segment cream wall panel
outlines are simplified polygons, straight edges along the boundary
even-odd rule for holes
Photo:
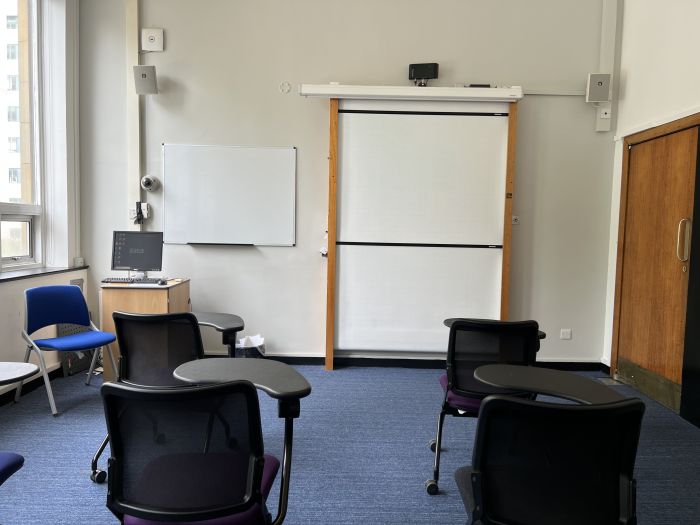
[[[165,52],[142,55],[141,62],[157,66],[160,95],[142,97],[142,148],[146,173],[160,174],[160,143],[227,144],[297,147],[297,244],[295,248],[166,247],[164,274],[191,277],[193,308],[233,312],[244,317],[247,334],[263,333],[270,353],[323,356],[324,338],[326,261],[317,252],[325,243],[328,184],[328,102],[296,95],[297,84],[335,81],[362,84],[406,85],[409,62],[440,62],[439,86],[483,82],[537,89],[583,91],[586,74],[598,68],[602,1],[556,0],[508,1],[444,0],[439,7],[422,0],[355,1],[301,0],[292,2],[279,0],[141,0],[141,25],[165,29]],[[548,359],[588,360],[600,357],[603,335],[599,322],[605,299],[612,142],[606,134],[595,134],[593,113],[580,97],[526,97],[520,104],[515,208],[522,221],[513,231],[511,318],[535,317],[549,334],[540,355]],[[91,265],[90,284],[93,293],[100,278],[109,272],[111,231],[128,227],[123,203],[127,200],[125,92],[130,71],[125,68],[125,1],[80,2],[81,227],[84,256]],[[162,228],[162,193],[147,194],[155,216],[148,229]],[[555,337],[560,327],[574,327],[574,339],[567,343]],[[281,93],[280,83],[290,82],[291,93]]]

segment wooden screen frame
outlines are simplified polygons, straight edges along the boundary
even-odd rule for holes
[[[628,192],[629,160],[629,154],[632,146],[700,125],[700,113],[691,115],[623,137],[623,154],[621,170],[620,208],[619,215],[614,298],[612,343],[610,367],[610,376],[615,377],[618,370],[619,342],[620,330],[619,331],[622,285],[622,273],[624,262],[624,252],[626,217]]]
[[[337,265],[336,261],[337,219],[337,187],[338,119],[339,99],[330,99],[330,113],[329,166],[329,193],[328,206],[327,265],[326,335],[325,370],[333,370],[334,366],[335,309],[335,294],[336,272]]]
[[[337,252],[336,248],[337,232],[337,204],[339,99],[334,98],[329,101],[329,173],[327,269],[326,312],[325,370],[334,370],[335,309],[337,262]],[[505,197],[501,287],[501,300],[500,317],[504,320],[508,318],[510,274],[510,262],[512,231],[512,212],[514,191],[517,119],[517,102],[509,102],[508,124]]]

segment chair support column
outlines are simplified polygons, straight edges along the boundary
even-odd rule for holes
[[[90,384],[91,380],[97,361],[97,360],[99,349],[97,348],[93,350],[93,354],[90,367],[89,368],[86,379],[85,384],[88,385]]]
[[[278,415],[285,418],[284,446],[279,500],[278,513],[272,524],[273,525],[280,525],[284,520],[286,516],[290,481],[292,457],[293,433],[293,419],[300,416],[300,403],[298,398],[293,400],[280,400],[278,404]]]
[[[19,402],[19,401],[24,380],[20,380],[16,388],[16,391],[14,400],[15,402]],[[25,354],[24,361],[26,364],[29,360],[30,355],[31,351],[31,346],[27,346],[27,347]]]

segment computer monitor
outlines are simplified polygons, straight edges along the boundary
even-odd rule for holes
[[[112,258],[112,270],[151,271],[162,271],[163,232],[116,231],[114,231],[113,235]]]

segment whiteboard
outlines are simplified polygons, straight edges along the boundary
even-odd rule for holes
[[[335,347],[342,350],[439,351],[446,352],[448,330],[443,323],[444,319],[453,317],[500,318],[500,289],[503,250],[496,248],[467,249],[455,248],[431,248],[396,246],[352,246],[340,245],[337,250],[342,269],[338,273],[336,304],[338,324]]]
[[[500,318],[509,122],[509,105],[435,102],[427,105],[412,101],[343,101],[339,116],[338,136],[336,317],[334,348],[347,351],[446,352],[448,331],[442,321],[453,317]]]
[[[239,146],[163,144],[162,151],[164,206],[164,242],[174,244],[236,244],[278,246],[293,246],[295,242],[296,168],[296,149],[292,147],[263,147]]]
[[[508,116],[412,114],[347,113],[340,116],[339,137],[338,218],[338,240],[342,242],[381,242],[500,245],[503,241],[508,124]]]

